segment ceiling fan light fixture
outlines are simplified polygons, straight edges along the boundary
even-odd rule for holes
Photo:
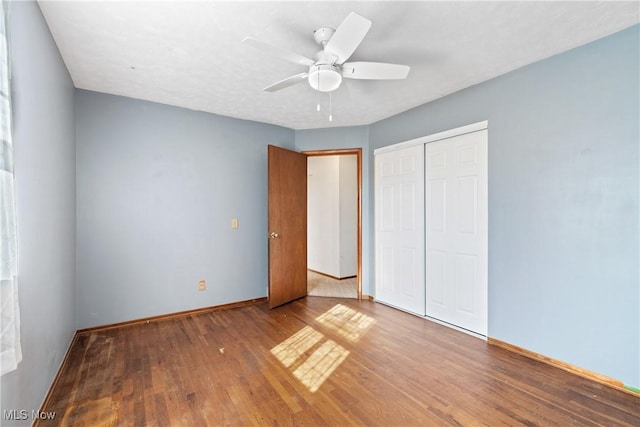
[[[308,75],[308,81],[312,88],[321,92],[330,92],[337,89],[340,85],[342,81],[342,76],[339,70],[336,66],[328,64],[323,65],[317,65],[311,66]]]

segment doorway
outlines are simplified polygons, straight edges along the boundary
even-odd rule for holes
[[[308,203],[307,207],[308,231],[307,235],[308,247],[307,269],[308,273],[308,293],[312,295],[338,297],[362,298],[362,277],[362,219],[361,192],[362,148],[353,149],[307,151],[302,153],[307,156]]]

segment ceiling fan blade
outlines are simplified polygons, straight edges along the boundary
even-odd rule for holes
[[[271,85],[262,90],[269,92],[274,92],[296,84],[306,81],[309,74],[305,72],[289,77]]]
[[[252,37],[246,37],[241,42],[263,51],[271,55],[299,64],[310,66],[314,64],[313,60],[293,52],[288,51],[279,47],[260,41]]]
[[[336,64],[343,64],[353,53],[360,44],[366,35],[372,25],[371,21],[353,12],[352,11],[338,27],[333,35],[326,45],[324,50],[334,55],[338,58]]]
[[[410,66],[395,64],[372,62],[350,62],[344,64],[342,67],[342,74],[344,78],[359,79],[382,80],[401,79],[405,79],[410,71]]]

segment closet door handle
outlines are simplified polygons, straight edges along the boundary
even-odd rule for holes
[[[272,239],[278,238],[279,236],[279,234],[275,232],[271,232],[268,237]]]

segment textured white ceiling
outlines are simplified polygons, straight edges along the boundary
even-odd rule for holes
[[[299,129],[369,124],[539,60],[581,45],[639,22],[639,2],[326,2],[322,1],[282,2],[90,1],[40,1],[39,4],[76,87]],[[316,92],[305,83],[274,93],[264,93],[263,88],[288,76],[306,71],[306,67],[273,58],[240,42],[247,35],[310,57],[318,50],[312,35],[314,29],[325,26],[337,27],[351,10],[373,21],[373,26],[351,60],[393,62],[412,66],[408,79],[396,81],[369,81],[347,80],[333,95],[333,122],[327,119],[329,95]],[[322,112],[316,112],[317,102],[322,103]]]

